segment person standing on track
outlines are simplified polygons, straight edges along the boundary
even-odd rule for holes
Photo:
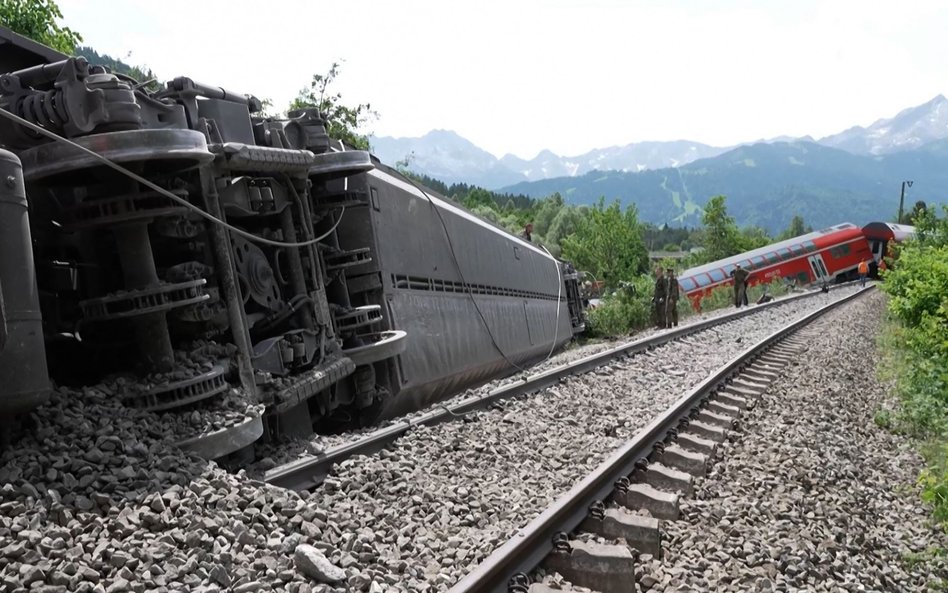
[[[679,297],[679,285],[674,268],[667,268],[666,285],[665,327],[678,327],[678,313],[677,309]]]
[[[665,328],[665,308],[666,286],[662,268],[658,266],[655,271],[655,282],[652,303],[653,301],[653,316],[656,327],[661,328]]]
[[[734,269],[730,274],[734,280],[734,301],[735,307],[739,308],[743,305],[747,305],[746,286],[746,282],[749,275],[749,271],[743,269],[740,264],[736,264]]]
[[[869,260],[867,259],[858,263],[858,271],[860,283],[861,286],[864,287],[869,270]]]

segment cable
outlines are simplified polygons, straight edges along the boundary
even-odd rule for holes
[[[299,242],[284,242],[267,239],[250,233],[219,219],[186,200],[113,162],[107,158],[72,141],[5,110],[0,108],[0,115],[56,141],[64,143],[89,155],[116,171],[125,175],[151,189],[163,196],[191,210],[200,216],[250,241],[276,247],[297,248],[310,246],[324,239],[333,233],[340,223],[345,212],[345,206],[341,210],[339,218],[331,228],[325,234],[310,240]]]
[[[442,214],[430,195],[410,178],[396,170],[397,174],[423,194],[438,216],[446,238],[457,271],[463,285],[467,290],[476,311],[484,326],[493,345],[509,365],[525,373],[527,369],[513,362],[499,345],[469,285],[464,278],[452,241]],[[554,340],[552,344],[550,353],[546,358],[550,357],[555,349],[558,330],[558,323],[560,311],[560,302],[562,286],[558,261],[547,252],[553,260],[557,270],[559,289],[556,305],[557,309],[557,325],[554,332]]]
[[[471,288],[465,279],[454,247],[444,219],[439,209],[429,194],[412,180],[406,176],[402,175],[403,178],[407,180],[424,195],[428,202],[439,218],[445,236],[447,240],[450,252],[460,279],[468,294],[476,311],[484,326],[493,345],[510,366],[513,367],[525,373],[526,369],[512,361],[499,345],[484,315],[479,306]]]
[[[552,343],[550,352],[545,360],[548,360],[552,355],[555,348],[558,336],[558,327],[560,315],[560,301],[562,294],[563,283],[560,266],[557,262],[555,265],[557,271],[558,283],[558,289],[556,315],[554,329],[554,338]],[[556,263],[557,260],[552,255],[546,247],[541,245],[544,250]]]

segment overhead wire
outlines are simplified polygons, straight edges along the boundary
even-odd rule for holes
[[[551,349],[545,360],[548,360],[552,355],[555,348],[558,336],[558,328],[560,316],[560,301],[562,297],[563,282],[561,269],[559,264],[557,262],[555,265],[557,271],[558,285],[556,315],[554,327],[554,334],[553,341],[551,345]],[[544,251],[556,262],[558,261],[552,255],[546,247],[541,245]]]
[[[345,213],[345,206],[341,209],[339,217],[327,232],[315,238],[298,242],[291,242],[277,241],[258,236],[230,224],[216,217],[197,206],[135,173],[121,166],[107,158],[81,145],[1,108],[0,115],[49,138],[55,141],[63,143],[91,156],[108,167],[132,179],[165,197],[190,210],[209,221],[222,227],[250,241],[275,247],[288,248],[301,248],[316,244],[331,235],[340,224]]]

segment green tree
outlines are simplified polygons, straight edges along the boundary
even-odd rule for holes
[[[544,236],[547,242],[561,250],[563,240],[567,237],[575,233],[581,223],[584,215],[582,209],[572,206],[566,206],[561,208],[552,221]]]
[[[712,197],[705,206],[702,221],[704,226],[703,241],[704,249],[701,254],[702,262],[709,262],[724,258],[741,252],[741,237],[733,217],[728,216],[726,205],[726,197],[722,195]]]
[[[926,215],[928,212],[927,204],[923,201],[919,199],[915,204],[911,212],[909,213],[905,222],[910,225],[918,225]]]
[[[806,228],[803,217],[798,215],[794,215],[788,228],[783,231],[778,235],[777,240],[784,240],[800,236],[812,231],[812,227]]]
[[[595,277],[606,282],[608,286],[617,287],[621,281],[627,281],[644,272],[648,265],[648,258],[642,235],[642,227],[638,220],[637,210],[632,204],[622,213],[618,199],[606,207],[604,198],[600,198],[599,202],[593,207],[589,208],[579,222],[575,232],[562,241],[562,251],[563,257],[573,262],[579,269],[591,272]]]
[[[557,215],[564,207],[565,203],[561,195],[557,192],[543,199],[538,205],[532,221],[534,225],[534,230],[538,235],[546,236],[553,222]]]
[[[62,27],[56,21],[62,18],[62,14],[57,4],[52,0],[0,0],[0,23],[13,31],[65,54],[70,55],[74,54],[76,46],[82,41],[82,37],[76,32],[67,27]]]
[[[765,229],[755,226],[751,226],[740,229],[739,234],[739,251],[747,251],[771,244],[773,240],[767,233]]]
[[[498,210],[493,193],[487,190],[478,187],[471,190],[460,202],[467,208],[473,210],[477,208],[482,207]]]
[[[334,62],[326,74],[314,74],[309,87],[301,90],[298,96],[291,102],[290,109],[317,108],[326,120],[327,132],[331,138],[339,140],[356,149],[369,150],[369,141],[367,135],[360,134],[358,130],[368,122],[378,117],[377,113],[371,109],[371,105],[367,103],[350,107],[343,105],[341,93],[329,93],[329,86],[339,77],[340,66],[339,62]]]

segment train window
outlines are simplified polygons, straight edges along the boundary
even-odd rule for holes
[[[679,278],[679,283],[681,287],[685,292],[689,292],[697,288],[696,282],[691,278]]]
[[[817,248],[815,244],[811,241],[807,241],[803,243],[803,248],[807,253],[811,253],[817,251]]]
[[[804,253],[804,248],[800,245],[793,245],[789,248],[794,256],[802,256]]]
[[[724,272],[718,269],[709,270],[708,274],[714,282],[722,282],[725,278]]]
[[[735,268],[735,265],[731,264],[730,264],[723,266],[722,270],[726,276],[730,277],[731,274]]]
[[[830,254],[834,259],[838,259],[846,256],[850,254],[851,250],[849,244],[845,244],[836,246],[830,249]]]
[[[777,253],[780,259],[784,261],[791,259],[792,255],[789,249],[785,248],[782,248],[777,251]],[[802,253],[802,248],[801,251]]]
[[[779,258],[778,258],[777,254],[772,252],[772,253],[765,254],[765,256],[764,256],[768,263],[773,264],[775,264],[779,262]]]
[[[694,277],[699,287],[703,287],[707,286],[711,284],[711,280],[707,274],[699,274]]]
[[[739,263],[743,269],[751,269],[752,265],[750,261],[748,260],[744,260],[740,262]]]
[[[764,263],[764,259],[760,256],[756,256],[756,257],[751,258],[752,268],[755,269],[761,267],[763,267]]]

